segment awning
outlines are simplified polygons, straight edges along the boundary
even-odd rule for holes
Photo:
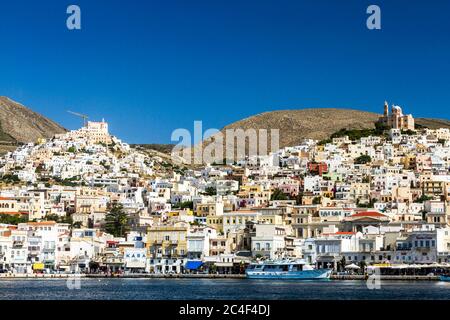
[[[144,261],[127,261],[126,263],[126,267],[129,268],[145,268],[146,266],[146,262]]]
[[[186,265],[185,263],[185,268],[188,269],[193,270],[197,270],[202,264],[203,266],[203,262],[201,261],[187,261]]]
[[[33,266],[33,270],[44,270],[45,266],[43,263],[34,263]]]
[[[231,262],[216,262],[215,265],[217,267],[233,267],[233,263]]]

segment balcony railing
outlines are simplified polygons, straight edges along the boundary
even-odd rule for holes
[[[23,246],[23,241],[14,241],[13,244],[13,248],[22,248]]]

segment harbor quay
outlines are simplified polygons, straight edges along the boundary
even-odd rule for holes
[[[19,279],[39,280],[60,279],[69,279],[73,278],[86,279],[137,279],[244,279],[247,277],[243,274],[147,274],[113,274],[109,275],[105,274],[0,274],[0,281],[4,280]],[[388,275],[379,275],[379,280],[387,281],[391,280],[396,281],[402,280],[407,281],[413,281],[417,280],[426,281],[436,281],[440,280],[440,276],[436,275]],[[329,279],[334,281],[345,280],[356,280],[367,281],[371,277],[367,274],[331,274]]]

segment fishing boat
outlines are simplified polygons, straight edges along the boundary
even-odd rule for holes
[[[291,261],[285,260],[279,261],[266,261],[258,263],[251,263],[246,270],[246,277],[252,279],[286,279],[309,280],[329,280],[332,272],[332,269],[316,269],[312,266],[307,264],[302,260]]]
[[[440,277],[440,281],[443,281],[450,282],[450,275],[441,275]]]

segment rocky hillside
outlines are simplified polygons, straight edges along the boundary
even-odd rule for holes
[[[34,142],[39,138],[49,138],[58,133],[63,133],[67,130],[55,122],[6,97],[0,96],[0,144],[8,144]]]
[[[446,128],[450,128],[450,122],[449,120],[441,119],[421,118],[416,118],[415,121],[416,127],[417,129],[422,127],[425,128],[433,129]]]
[[[224,127],[221,131],[225,135],[226,129],[268,129],[279,129],[279,146],[282,147],[298,145],[303,139],[308,138],[319,140],[327,139],[333,134],[342,129],[371,129],[375,127],[375,123],[381,115],[375,113],[348,109],[326,108],[315,108],[313,109],[289,110],[274,111],[262,113],[233,123]],[[439,128],[450,128],[450,121],[441,119],[435,119],[417,118],[416,123],[418,128],[428,127],[432,129]],[[203,142],[203,146],[209,145],[211,138]]]
[[[308,138],[320,140],[327,138],[333,133],[343,128],[352,129],[374,128],[374,122],[378,119],[379,115],[374,113],[347,109],[321,108],[316,109],[286,110],[267,112],[250,117],[236,122],[224,127],[222,131],[229,129],[236,129],[241,128],[245,130],[250,128],[259,129],[280,129],[280,147],[291,146],[299,144],[303,139]]]

